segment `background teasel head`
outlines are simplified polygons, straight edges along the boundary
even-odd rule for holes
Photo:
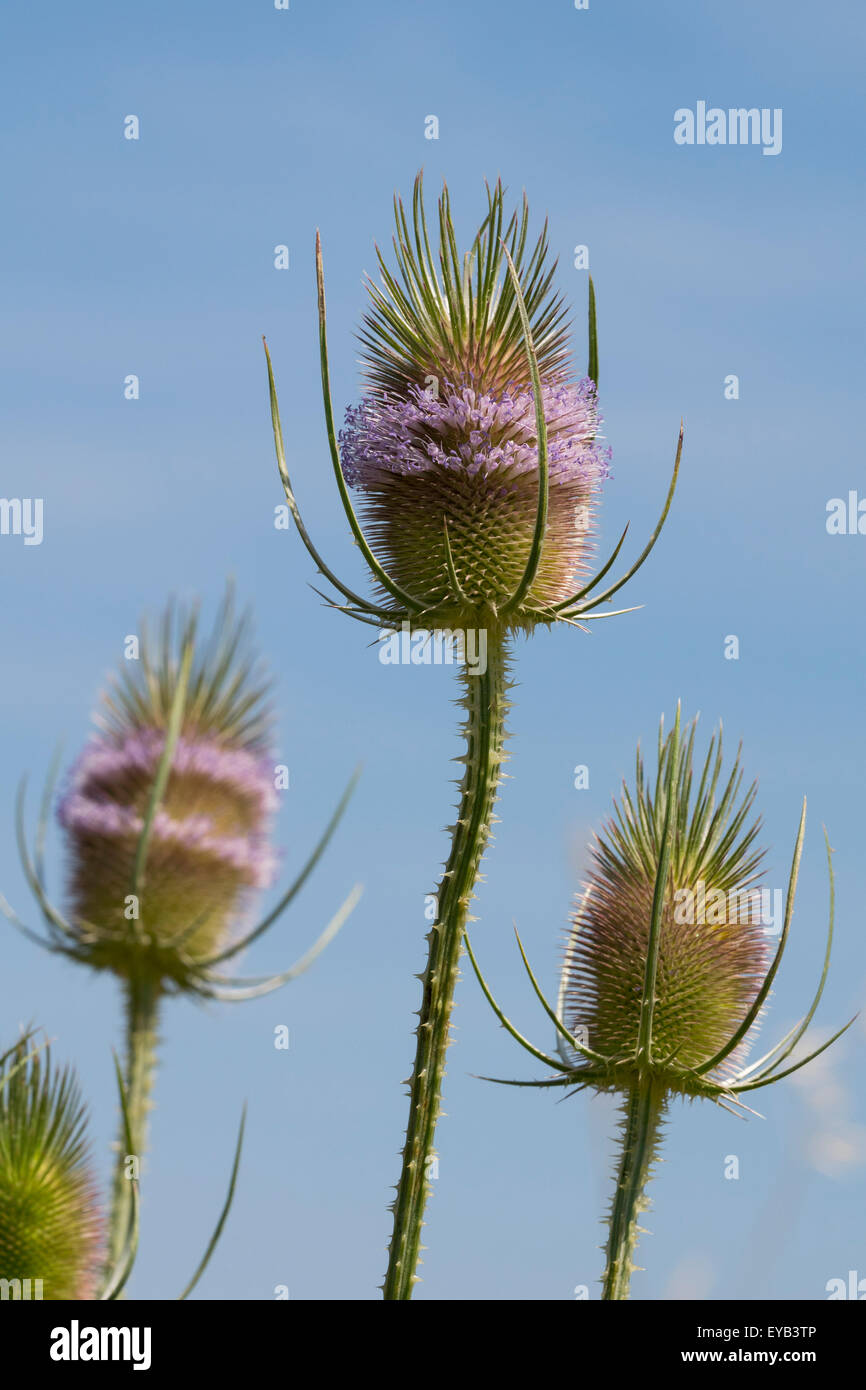
[[[770,992],[788,940],[805,829],[805,802],[796,839],[780,939],[770,954],[757,873],[764,853],[755,847],[760,825],[751,816],[756,786],[743,791],[739,752],[727,777],[723,777],[721,733],[712,739],[697,785],[692,771],[696,724],[683,732],[679,712],[670,735],[660,729],[656,778],[648,782],[639,752],[633,789],[623,784],[622,802],[594,844],[591,869],[568,938],[556,1008],[546,1000],[520,946],[530,980],[557,1033],[557,1057],[550,1056],[526,1040],[498,1007],[467,944],[481,986],[505,1029],[533,1055],[556,1071],[554,1078],[508,1084],[618,1092],[623,1098],[622,1150],[611,1216],[604,1298],[626,1298],[638,1233],[637,1218],[647,1205],[643,1192],[657,1154],[663,1116],[671,1096],[712,1099],[727,1109],[749,1110],[741,1096],[774,1083],[805,1065],[837,1039],[853,1019],[811,1054],[785,1066],[806,1032],[822,997],[832,946],[834,903],[831,851],[827,843],[831,890],[829,930],[822,974],[808,1013],[780,1042],[747,1067],[745,1053]]]
[[[123,1155],[145,1153],[157,1050],[159,1013],[165,993],[182,992],[209,999],[242,1000],[272,992],[307,969],[341,927],[361,895],[357,885],[313,945],[288,969],[270,978],[228,979],[221,968],[270,928],[304,885],[335,831],[358,777],[353,777],[327,827],[296,879],[258,925],[239,931],[253,893],[271,880],[274,864],[268,826],[277,801],[266,690],[247,648],[247,620],[236,618],[230,589],[208,640],[200,637],[197,614],[167,607],[157,640],[143,627],[136,660],[125,661],[118,677],[102,699],[97,718],[98,732],[75,764],[57,812],[66,837],[68,917],[51,904],[46,892],[44,848],[55,777],[49,777],[32,854],[24,831],[24,783],[18,798],[18,839],[24,871],[42,912],[48,939],[30,930],[1,897],[0,907],[18,928],[51,951],[117,975],[124,985],[126,1030],[124,1104],[108,1229],[107,1275],[123,1267],[136,1217]]]
[[[346,602],[325,601],[374,627],[408,625],[421,629],[484,627],[501,634],[551,623],[612,615],[595,613],[641,566],[659,535],[671,503],[682,449],[682,429],[666,505],[653,535],[634,565],[613,585],[589,597],[619,555],[626,532],[595,577],[573,590],[587,569],[600,487],[609,470],[609,451],[601,442],[597,395],[598,361],[594,288],[589,283],[589,357],[586,377],[576,379],[570,367],[566,307],[552,287],[557,263],[549,263],[546,225],[530,250],[528,203],[507,218],[502,184],[487,189],[487,212],[466,253],[459,255],[447,187],[438,202],[438,242],[432,250],[420,174],[415,182],[410,219],[400,198],[395,198],[394,269],[377,247],[381,284],[367,283],[372,302],[361,335],[366,393],[337,434],[330,391],[323,267],[319,237],[316,250],[322,385],[332,465],[352,533],[375,582],[377,598],[369,601],[342,583],[324,561],[305,530],[289,476],[270,355],[268,361],[272,419],[281,478],[299,533],[317,566]],[[369,540],[354,510],[349,488],[358,493]]]
[[[156,642],[143,624],[138,660],[127,660],[102,700],[96,719],[99,730],[75,763],[57,811],[67,844],[67,896],[71,920],[80,924],[81,945],[91,964],[124,974],[141,969],[141,938],[149,942],[148,958],[155,975],[183,978],[183,957],[198,963],[224,947],[253,890],[270,885],[276,868],[268,831],[277,804],[265,687],[244,653],[245,623],[234,619],[229,598],[208,643],[198,640],[196,615],[166,611]],[[171,758],[163,786],[158,788],[162,760],[168,747]],[[141,853],[142,833],[149,828],[146,855]],[[183,702],[176,719],[178,691],[183,691]],[[155,789],[161,792],[156,808],[151,807]]]
[[[86,1300],[95,1297],[102,1253],[104,1225],[89,1162],[85,1112],[77,1082],[70,1070],[54,1071],[48,1050],[32,1052],[24,1040],[0,1058],[0,1280],[8,1280],[9,1297],[51,1300]]]
[[[97,730],[71,769],[56,810],[66,844],[66,917],[46,897],[42,853],[53,778],[46,791],[35,853],[31,856],[23,827],[23,788],[19,801],[19,839],[25,871],[42,909],[52,949],[159,990],[181,989],[216,998],[242,998],[277,987],[304,969],[338,929],[356,902],[356,889],[312,949],[294,967],[270,979],[232,981],[216,971],[274,922],[307,878],[336,827],[354,785],[354,777],[323,836],[297,880],[260,925],[241,934],[255,893],[273,882],[278,861],[269,836],[277,803],[268,686],[250,649],[248,616],[237,616],[230,588],[208,637],[201,635],[197,611],[167,606],[156,634],[141,623],[137,659],[125,660],[102,696],[95,718]],[[22,925],[5,903],[6,914]]]

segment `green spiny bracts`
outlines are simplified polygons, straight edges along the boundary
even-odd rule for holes
[[[520,1034],[496,1003],[467,941],[467,948],[483,991],[505,1029],[533,1056],[558,1073],[549,1079],[504,1084],[618,1092],[624,1098],[621,1150],[611,1211],[603,1298],[627,1299],[647,1181],[658,1152],[661,1122],[673,1096],[712,1099],[726,1109],[747,1110],[742,1094],[770,1085],[805,1065],[838,1038],[853,1019],[810,1055],[783,1067],[806,1032],[820,1001],[828,971],[834,919],[833,867],[827,841],[831,891],[828,939],[820,982],[807,1015],[774,1047],[747,1067],[744,1056],[780,965],[789,934],[805,829],[805,802],[795,845],[780,940],[768,961],[758,873],[763,854],[755,845],[760,823],[750,818],[756,787],[743,791],[739,752],[727,777],[723,777],[721,735],[712,739],[697,787],[692,773],[696,725],[682,732],[679,711],[671,734],[660,731],[657,775],[651,788],[638,753],[634,788],[623,787],[622,802],[594,844],[592,865],[568,940],[556,1008],[547,1001],[519,945],[529,978],[557,1034],[557,1058],[545,1053]]]
[[[0,1066],[0,1275],[5,1297],[68,1301],[94,1298],[101,1256],[103,1225],[89,1159],[86,1131],[86,1115],[77,1083],[71,1070],[53,1070],[48,1050],[29,1054],[24,1042],[8,1053]]]
[[[199,634],[197,608],[185,612],[169,602],[155,631],[145,618],[140,624],[138,659],[125,661],[110,678],[95,723],[120,741],[133,731],[169,730],[183,655],[188,646],[191,650],[183,713],[183,731],[191,737],[212,738],[222,746],[260,754],[268,750],[272,732],[272,712],[269,702],[269,681],[251,647],[249,613],[236,615],[233,588],[229,586],[208,639]]]
[[[399,396],[414,385],[426,390],[432,380],[481,382],[491,392],[531,383],[518,298],[506,271],[505,246],[516,269],[542,378],[553,381],[569,379],[568,310],[563,298],[552,290],[557,263],[550,264],[547,222],[528,255],[529,209],[525,195],[519,215],[515,210],[506,223],[503,185],[487,188],[488,211],[468,251],[459,256],[447,185],[438,201],[438,245],[433,255],[424,206],[422,174],[414,183],[411,224],[401,198],[394,197],[395,234],[392,241],[397,273],[393,273],[380,249],[376,249],[382,285],[367,280],[372,303],[364,318],[362,366],[369,388],[383,396]]]
[[[636,1055],[644,1009],[644,983],[659,859],[669,804],[673,797],[669,879],[661,909],[652,1032],[655,1057],[675,1057],[669,1089],[687,1085],[688,1068],[699,1065],[723,1046],[751,1004],[767,971],[767,944],[758,874],[763,853],[755,848],[760,822],[748,818],[757,790],[755,783],[743,793],[739,752],[726,779],[722,780],[723,758],[721,732],[711,738],[699,785],[694,790],[692,760],[696,727],[693,723],[683,742],[677,728],[665,740],[660,732],[658,772],[654,787],[646,782],[642,757],[638,751],[633,792],[624,784],[622,803],[593,845],[591,870],[576,912],[563,972],[564,1022],[572,1033],[585,1029],[591,1048],[612,1057]],[[676,784],[671,783],[674,761],[678,764]]]
[[[321,556],[305,527],[290,479],[270,353],[266,351],[271,415],[279,471],[291,515],[316,569],[340,595],[325,602],[387,635],[398,630],[450,632],[467,652],[470,634],[486,637],[486,666],[467,670],[467,775],[428,949],[407,1129],[384,1292],[386,1299],[409,1299],[414,1285],[441,1090],[460,943],[492,819],[504,740],[505,676],[510,635],[563,621],[576,627],[614,613],[597,611],[636,573],[654,547],[671,505],[683,448],[680,430],[673,476],[660,520],[639,557],[620,579],[600,590],[624,543],[626,531],[596,575],[572,591],[587,562],[594,510],[607,459],[598,442],[596,391],[598,361],[594,289],[589,285],[589,354],[587,377],[574,384],[567,362],[564,306],[551,290],[555,267],[548,264],[546,230],[527,257],[528,209],[506,221],[502,186],[488,193],[488,214],[462,262],[458,255],[447,190],[439,203],[438,262],[431,251],[419,176],[415,188],[411,227],[397,199],[396,277],[380,255],[382,287],[370,286],[372,305],[362,333],[367,396],[348,416],[338,439],[331,395],[321,241],[316,238],[320,365],[326,428],[335,480],[352,535],[379,595],[373,602],[342,582]],[[349,489],[356,488],[371,528],[372,546],[355,512]]]

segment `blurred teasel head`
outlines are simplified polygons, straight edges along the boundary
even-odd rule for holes
[[[335,831],[358,779],[355,773],[315,849],[275,907],[251,930],[246,922],[254,896],[273,882],[278,860],[271,842],[271,824],[278,803],[277,781],[286,772],[274,763],[268,685],[251,645],[248,615],[237,616],[230,587],[209,636],[201,634],[197,610],[169,604],[155,633],[143,622],[131,660],[126,659],[102,696],[95,716],[96,732],[73,765],[56,809],[66,846],[66,915],[50,903],[46,891],[43,855],[54,777],[46,788],[34,852],[29,848],[24,823],[24,782],[18,800],[18,838],[24,870],[48,929],[48,940],[36,936],[0,896],[0,908],[18,928],[48,948],[157,992],[181,988],[209,998],[240,999],[271,991],[304,971],[344,923],[361,894],[356,886],[313,946],[288,970],[269,978],[229,979],[217,967],[238,954],[277,920],[308,878]]]
[[[276,862],[269,831],[286,768],[274,764],[268,690],[250,646],[247,617],[237,617],[230,588],[209,637],[201,636],[197,610],[167,606],[155,637],[145,624],[128,649],[118,675],[102,697],[96,716],[97,731],[73,766],[57,808],[66,848],[66,913],[53,905],[47,893],[44,854],[55,775],[49,777],[32,851],[25,828],[25,781],[18,796],[17,829],[22,865],[47,930],[44,936],[30,929],[0,895],[0,909],[21,932],[50,951],[120,977],[126,1001],[126,1065],[121,1084],[125,1109],[108,1228],[108,1266],[112,1285],[118,1289],[132,1268],[126,1254],[136,1236],[136,1202],[124,1168],[124,1154],[140,1155],[146,1150],[162,999],[176,991],[212,1000],[240,1001],[268,994],[304,972],[341,928],[361,895],[357,885],[313,944],[290,968],[274,975],[246,979],[226,976],[225,965],[271,928],[307,881],[338,825],[358,778],[355,773],[320,839],[295,879],[255,927],[247,921],[252,896],[272,882]]]
[[[236,618],[229,593],[208,640],[200,636],[197,613],[167,607],[157,636],[142,625],[137,659],[126,661],[102,698],[95,720],[98,730],[74,764],[57,811],[67,847],[67,897],[70,919],[78,925],[81,945],[91,964],[125,975],[147,964],[156,977],[183,978],[186,961],[202,961],[227,943],[253,892],[270,884],[276,865],[268,834],[276,803],[266,688],[248,652],[247,618]],[[151,950],[142,953],[142,938],[150,942]]]
[[[86,1133],[86,1115],[77,1083],[71,1070],[54,1071],[48,1050],[31,1052],[23,1041],[0,1059],[0,1276],[5,1296],[17,1299],[86,1300],[96,1296],[103,1242],[103,1223],[89,1161]]]

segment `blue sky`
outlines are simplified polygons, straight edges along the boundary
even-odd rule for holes
[[[759,782],[772,885],[784,883],[803,794],[810,819],[793,939],[764,1031],[774,1041],[807,1006],[820,968],[828,896],[821,823],[836,849],[839,941],[818,1024],[829,1033],[863,1004],[866,970],[860,907],[864,893],[863,536],[828,536],[826,502],[862,488],[863,114],[858,85],[866,18],[854,3],[697,6],[678,3],[455,3],[219,3],[29,7],[3,17],[2,422],[3,496],[44,498],[44,543],[1,536],[0,885],[32,919],[14,846],[12,801],[22,771],[41,780],[59,737],[71,753],[86,735],[93,699],[139,617],[175,592],[217,601],[228,573],[255,610],[259,640],[277,679],[281,752],[293,779],[277,829],[289,869],[300,862],[357,761],[364,778],[323,871],[245,964],[253,974],[288,965],[359,879],[366,895],[351,922],[311,973],[276,997],[234,1008],[168,1005],[134,1297],[172,1298],[195,1265],[221,1202],[240,1104],[250,1102],[248,1147],[232,1222],[197,1297],[265,1300],[283,1283],[294,1298],[373,1299],[381,1279],[402,1133],[425,909],[446,850],[457,739],[449,671],[380,666],[366,630],[322,609],[298,537],[272,527],[280,493],[270,433],[260,335],[271,343],[296,488],[310,528],[337,572],[364,583],[333,488],[318,397],[313,242],[318,225],[325,248],[334,400],[357,398],[357,326],[375,240],[388,243],[393,190],[407,193],[422,164],[431,193],[446,176],[464,241],[481,217],[484,177],[527,191],[536,222],[548,213],[560,287],[576,306],[575,363],[583,372],[586,271],[573,268],[573,247],[587,244],[599,299],[602,403],[615,470],[604,497],[602,547],[632,518],[632,554],[655,522],[683,416],[687,430],[682,485],[660,546],[627,593],[643,610],[582,633],[540,635],[519,648],[509,770],[473,932],[490,980],[533,1038],[551,1043],[518,965],[510,927],[514,918],[549,989],[589,836],[662,711],[700,712],[706,736],[718,717]],[[816,1082],[764,1090],[760,1118],[741,1122],[709,1106],[674,1110],[634,1296],[823,1298],[827,1280],[865,1269],[863,1091],[864,1031],[856,1024]],[[597,1298],[613,1114],[605,1103],[485,1086],[473,1073],[532,1076],[467,977],[462,980],[419,1298],[568,1300],[581,1283]],[[91,1103],[96,1160],[105,1174],[115,1117],[110,1049],[120,1038],[115,987],[41,953],[6,929],[0,1011],[7,1043],[22,1020],[38,1019],[77,1066]],[[697,104],[783,109],[783,152],[675,145],[674,111]],[[276,1025],[291,1028],[290,1052],[273,1050]],[[590,766],[590,788],[573,789],[575,764]],[[290,270],[274,270],[275,245],[290,247]],[[126,115],[140,117],[140,140],[122,138]],[[124,400],[123,380],[140,376],[140,400]],[[727,635],[740,637],[740,660],[724,660]],[[729,1154],[740,1157],[740,1180],[723,1178]],[[723,397],[729,373],[740,377],[739,400]],[[424,139],[427,115],[439,117],[439,140]],[[51,856],[60,892],[61,846]]]

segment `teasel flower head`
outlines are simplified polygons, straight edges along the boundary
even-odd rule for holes
[[[661,1093],[705,1098],[742,1109],[741,1094],[769,1085],[812,1060],[810,1056],[780,1071],[808,1028],[824,990],[832,944],[834,901],[831,852],[827,844],[831,891],[829,931],[822,975],[811,1008],[793,1031],[758,1061],[745,1066],[747,1046],[753,1041],[788,941],[806,824],[805,801],[800,819],[778,945],[771,951],[760,888],[763,851],[757,845],[761,822],[752,816],[757,784],[744,790],[740,751],[725,776],[721,729],[712,737],[697,781],[693,763],[697,721],[683,730],[679,710],[671,733],[660,727],[656,776],[648,781],[639,749],[632,789],[624,782],[621,802],[593,844],[591,866],[568,933],[556,1006],[546,1000],[519,946],[533,985],[557,1031],[557,1058],[531,1048],[561,1075],[534,1084],[624,1091],[649,1078]],[[494,1002],[500,1021],[511,1027]]]
[[[49,929],[49,945],[91,966],[163,991],[186,990],[209,997],[242,998],[277,987],[307,967],[343,922],[358,898],[357,888],[312,949],[290,970],[268,980],[232,981],[217,970],[269,927],[297,892],[336,828],[354,784],[354,777],[318,846],[299,877],[262,924],[250,930],[249,911],[257,893],[272,884],[279,864],[271,840],[271,824],[277,805],[268,684],[250,647],[248,615],[237,616],[230,587],[209,637],[201,634],[197,610],[168,604],[156,633],[141,624],[137,659],[125,660],[101,698],[95,717],[97,730],[72,767],[56,809],[66,846],[66,914],[52,907],[45,893],[41,848],[52,787],[47,788],[35,856],[28,849],[23,824],[23,791],[19,801],[19,837],[24,867]]]
[[[467,949],[482,988],[504,1028],[533,1056],[554,1070],[553,1077],[510,1084],[618,1093],[622,1100],[620,1152],[610,1216],[602,1298],[627,1299],[643,1213],[649,1204],[644,1192],[659,1154],[664,1120],[672,1097],[707,1098],[732,1111],[749,1111],[742,1095],[773,1084],[807,1064],[846,1031],[853,1019],[811,1054],[785,1065],[807,1031],[821,999],[829,965],[834,915],[833,869],[829,841],[830,921],[822,974],[813,1002],[801,1022],[760,1058],[746,1065],[746,1047],[753,1039],[788,941],[805,829],[805,802],[798,828],[780,937],[773,955],[769,955],[759,887],[762,852],[757,846],[760,823],[751,818],[756,786],[743,791],[739,751],[727,776],[723,776],[722,730],[713,737],[697,785],[692,771],[696,724],[682,731],[679,709],[670,735],[660,728],[656,777],[648,782],[639,751],[633,788],[623,785],[622,799],[594,845],[590,871],[569,933],[556,1006],[545,998],[518,939],[519,949],[536,994],[556,1030],[557,1056],[548,1055],[521,1034],[498,1006],[467,941]]]
[[[525,332],[506,258],[506,247],[524,291],[524,306],[536,357],[547,446],[548,513],[545,539],[534,580],[512,615],[513,625],[532,625],[573,591],[574,581],[585,572],[590,550],[593,515],[610,456],[602,441],[594,379],[571,380],[565,305],[552,289],[555,265],[549,265],[546,226],[528,255],[528,204],[505,225],[503,186],[488,190],[488,213],[462,263],[457,255],[447,188],[440,199],[438,256],[431,253],[419,178],[410,229],[401,203],[395,201],[394,269],[378,251],[382,285],[368,284],[372,302],[362,334],[367,392],[359,405],[348,410],[340,440],[345,478],[359,493],[374,548],[398,583],[410,591],[435,597],[438,625],[459,624],[487,607],[494,614],[507,607],[521,580],[533,541],[539,494],[539,446],[533,378],[525,346]]]
[[[73,1072],[53,1070],[48,1049],[29,1051],[27,1042],[21,1042],[0,1058],[0,1276],[9,1297],[63,1301],[95,1298],[103,1244],[103,1221],[90,1163],[86,1133],[86,1114]]]
[[[57,811],[67,842],[69,916],[80,925],[92,964],[124,975],[137,966],[139,950],[131,919],[153,940],[153,968],[177,976],[171,943],[184,936],[184,954],[197,962],[225,947],[252,891],[269,886],[276,866],[268,832],[277,801],[263,688],[236,657],[240,634],[225,614],[210,645],[196,642],[196,617],[181,617],[179,627],[170,609],[164,617],[161,640],[155,645],[146,629],[141,633],[139,661],[124,661],[121,673],[104,697],[97,718],[99,730],[75,763]],[[166,747],[172,755],[158,807],[150,809]],[[186,690],[182,714],[172,729],[173,697],[183,681]],[[145,862],[140,862],[140,843],[146,824],[150,831]]]
[[[438,234],[434,251],[418,175],[410,215],[396,197],[392,264],[377,247],[380,281],[367,283],[371,302],[361,330],[364,397],[347,410],[342,430],[336,431],[330,389],[321,244],[317,236],[320,351],[326,422],[336,483],[356,542],[372,574],[376,596],[370,601],[345,586],[324,562],[306,532],[289,478],[273,375],[268,354],[272,416],[279,466],[291,513],[319,571],[336,587],[344,601],[326,601],[372,626],[442,629],[485,627],[505,634],[563,621],[582,624],[611,612],[596,613],[643,563],[657,539],[672,500],[682,448],[681,430],[675,469],[662,517],[641,556],[618,582],[592,594],[619,554],[626,532],[594,578],[586,578],[601,487],[609,471],[610,453],[603,441],[597,400],[598,358],[594,287],[589,284],[589,356],[586,374],[578,378],[570,365],[567,308],[555,289],[546,224],[533,245],[529,238],[529,205],[507,216],[502,184],[487,189],[487,215],[463,256],[458,250],[447,186],[438,202]],[[358,497],[360,521],[349,492]]]
[[[658,874],[669,804],[672,808],[668,877],[658,920],[652,1030],[653,1056],[675,1058],[671,1082],[683,1085],[682,1073],[701,1064],[725,1045],[754,1001],[769,966],[767,933],[763,922],[760,867],[764,852],[756,847],[761,822],[750,817],[758,786],[743,792],[739,752],[723,781],[721,730],[711,738],[697,797],[691,799],[696,723],[692,725],[681,748],[678,730],[665,739],[660,731],[658,771],[654,783],[647,783],[641,750],[637,752],[633,790],[624,783],[622,799],[591,848],[591,868],[575,911],[563,966],[561,1000],[564,1023],[571,1033],[586,1032],[594,1049],[611,1057],[638,1056],[645,1017],[645,981]],[[731,1070],[732,1053],[722,1068]]]

